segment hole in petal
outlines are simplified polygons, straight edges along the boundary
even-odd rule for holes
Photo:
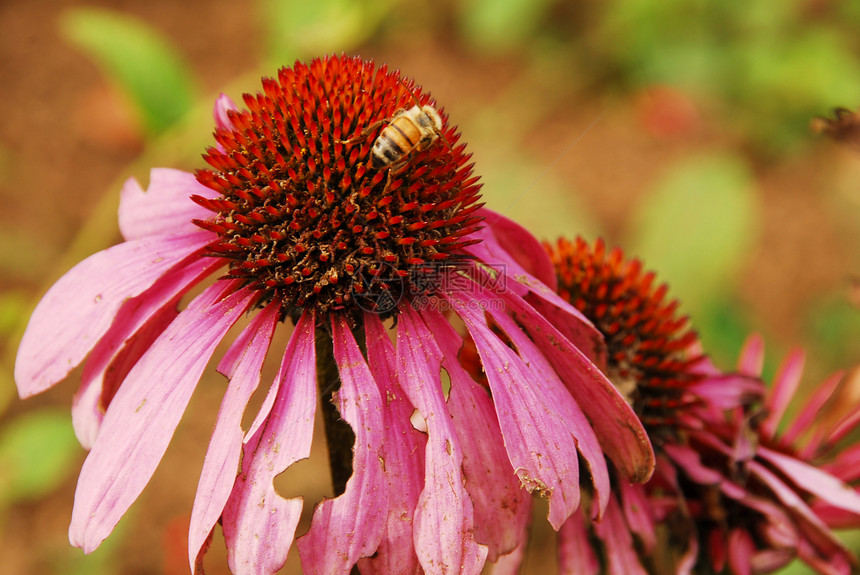
[[[410,418],[410,421],[414,429],[418,431],[423,433],[427,433],[428,429],[427,422],[417,409],[413,411],[413,412]]]

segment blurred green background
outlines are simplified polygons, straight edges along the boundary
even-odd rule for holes
[[[74,381],[24,403],[17,400],[11,375],[18,337],[38,296],[76,261],[119,240],[114,214],[122,181],[132,174],[146,183],[149,167],[201,168],[200,152],[211,142],[213,100],[221,90],[236,99],[280,66],[326,53],[357,53],[403,71],[431,91],[463,133],[483,181],[486,202],[549,241],[560,235],[601,237],[644,259],[680,300],[717,364],[729,369],[746,335],[754,330],[766,336],[770,369],[791,345],[808,349],[806,384],[813,385],[836,368],[853,368],[860,358],[860,315],[856,283],[860,273],[860,154],[810,133],[809,120],[838,106],[860,107],[860,3],[831,0],[762,0],[758,2],[687,0],[444,0],[440,2],[323,0],[187,1],[156,0],[88,3],[57,0],[6,0],[0,4],[0,226],[0,352],[0,539],[5,573],[37,574],[186,573],[185,530],[203,454],[224,382],[216,377],[201,387],[159,473],[117,532],[91,557],[69,547],[66,536],[76,475],[84,454],[73,437],[68,410]],[[553,572],[551,533],[541,519],[524,572]],[[206,568],[208,573],[227,573],[217,540]],[[298,568],[292,555],[285,572]],[[321,495],[308,486],[309,501]]]

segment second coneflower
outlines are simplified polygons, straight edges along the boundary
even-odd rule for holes
[[[600,333],[528,270],[551,282],[549,261],[535,240],[515,224],[479,207],[479,188],[457,134],[441,110],[414,134],[399,121],[401,137],[389,130],[387,161],[374,161],[373,145],[398,113],[434,103],[411,82],[359,58],[327,57],[280,70],[277,79],[264,79],[262,93],[245,96],[242,110],[223,97],[216,108],[216,144],[204,157],[211,167],[195,174],[153,169],[147,192],[130,180],[122,192],[118,223],[126,241],[80,262],[49,290],[34,313],[19,349],[15,378],[22,398],[47,390],[83,362],[83,380],[72,409],[79,440],[91,450],[80,473],[70,531],[71,542],[89,552],[100,544],[143,490],[163,455],[205,367],[229,329],[248,313],[251,319],[217,365],[229,381],[204,463],[191,520],[188,559],[198,569],[213,528],[221,522],[233,573],[274,573],[285,563],[302,507],[301,499],[285,499],[275,492],[272,479],[309,454],[318,392],[338,409],[327,423],[331,431],[346,422],[351,433],[329,433],[336,497],[317,505],[309,532],[297,541],[303,567],[307,573],[348,573],[357,563],[362,573],[479,573],[484,563],[516,548],[531,505],[527,492],[537,491],[549,498],[549,521],[558,529],[580,504],[580,483],[588,475],[597,502],[589,511],[600,516],[609,501],[609,478],[604,453],[627,480],[643,481],[652,473],[653,453],[643,429],[625,400],[592,362],[605,354]],[[260,381],[263,360],[275,352],[282,357],[280,370],[250,428],[242,430],[242,414]],[[448,320],[458,316],[475,343],[490,389],[477,385],[456,359],[464,338]],[[282,321],[296,324],[285,351],[272,349],[273,332]],[[566,318],[564,336],[536,310]],[[179,301],[198,284],[203,290],[179,310]],[[409,419],[417,411],[423,421],[417,430]]]
[[[652,439],[657,457],[656,475],[645,485],[632,485],[621,477],[615,483],[603,521],[593,522],[579,511],[566,522],[559,535],[559,553],[563,572],[594,574],[605,572],[616,574],[730,572],[736,575],[771,572],[798,557],[822,573],[849,574],[855,561],[831,531],[838,527],[860,527],[860,497],[844,482],[857,480],[858,449],[837,452],[834,447],[860,420],[860,411],[854,409],[829,430],[816,425],[816,414],[833,394],[840,377],[830,379],[781,436],[776,428],[800,379],[802,357],[796,352],[784,363],[769,393],[760,379],[762,343],[756,338],[744,349],[737,373],[720,373],[702,353],[697,338],[677,312],[678,302],[667,298],[667,286],[655,284],[655,273],[644,271],[639,260],[627,259],[619,249],[607,250],[601,240],[592,245],[579,238],[547,246],[559,278],[559,293],[590,319],[606,338],[608,349],[607,374],[630,401]]]

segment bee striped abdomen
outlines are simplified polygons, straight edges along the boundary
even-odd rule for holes
[[[422,137],[422,133],[412,120],[405,116],[397,116],[383,130],[373,146],[373,156],[379,166],[389,166],[416,148]]]
[[[423,150],[430,146],[437,137],[442,126],[442,121],[437,111],[428,105],[422,107],[417,105],[408,110],[402,110],[393,115],[375,141],[372,149],[371,164],[377,168],[381,168],[397,165],[401,162],[405,162],[411,153]]]

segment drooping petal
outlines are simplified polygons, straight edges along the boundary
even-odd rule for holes
[[[570,394],[585,413],[600,442],[601,448],[613,462],[618,470],[632,482],[642,483],[650,477],[654,468],[654,453],[649,438],[636,414],[607,377],[578,349],[570,344],[559,331],[525,302],[512,293],[499,294],[503,299],[507,311],[527,333],[561,378]],[[484,309],[497,308],[484,298]],[[482,299],[481,294],[472,294],[478,302]]]
[[[457,360],[462,339],[438,311],[423,312],[426,325],[435,336],[443,355],[443,367],[449,375],[451,386],[447,403],[463,447],[463,469],[466,480],[466,488],[473,503],[476,541],[488,545],[488,561],[495,562],[499,556],[512,552],[518,547],[531,514],[531,498],[522,486],[509,461],[493,404],[486,390],[476,383]]]
[[[229,568],[234,575],[270,575],[278,571],[285,563],[302,509],[302,498],[284,499],[275,492],[273,479],[294,463],[309,456],[313,433],[313,424],[316,405],[316,369],[315,362],[314,313],[306,312],[301,317],[290,339],[278,375],[277,397],[268,416],[244,445],[241,472],[234,483],[233,490],[222,514],[222,528],[227,546]]]
[[[226,286],[222,283],[209,287],[189,304],[162,334],[130,372],[118,391],[105,415],[101,431],[80,473],[70,529],[70,541],[88,553],[95,549],[111,531],[143,489],[160,461],[201,375],[217,345],[229,329],[245,311],[256,296],[248,290],[239,290],[224,297],[239,285],[233,282]]]
[[[174,265],[205,245],[213,237],[207,231],[188,235],[151,237],[122,243],[90,256],[64,275],[49,289],[34,311],[20,344],[15,365],[15,378],[19,394],[23,398],[42,392],[64,378],[74,367],[78,365],[109,329],[119,309],[126,300],[142,293]]]
[[[199,183],[191,173],[168,168],[153,168],[150,173],[150,181],[146,192],[134,178],[127,180],[121,191],[119,210],[119,226],[124,239],[129,240],[164,234],[183,234],[201,230],[192,223],[192,219],[207,219],[212,213],[190,200],[191,195],[198,195],[208,198],[216,197],[218,193]]]
[[[427,422],[428,432],[425,465],[425,486],[420,496],[414,519],[414,544],[422,567],[428,575],[457,573],[463,575],[480,573],[488,551],[486,547],[475,542],[473,535],[473,513],[472,504],[464,486],[462,472],[462,449],[451,420],[441,387],[442,354],[432,335],[418,314],[408,306],[401,306],[398,321],[396,354],[399,379],[408,398]]]
[[[594,530],[605,544],[608,565],[607,574],[612,575],[647,575],[639,560],[631,533],[625,523],[624,518],[615,496],[611,497],[602,520],[594,524]]]
[[[418,575],[422,573],[413,542],[413,518],[424,483],[426,435],[413,428],[410,418],[414,410],[395,378],[395,363],[396,353],[387,332],[378,315],[366,313],[364,317],[368,362],[384,400],[385,431],[384,448],[385,473],[388,483],[388,497],[389,509],[382,539],[375,555],[359,561],[359,569],[363,575],[387,575],[391,573],[400,573],[404,575]]]
[[[530,358],[521,357],[494,333],[484,322],[483,312],[476,312],[470,300],[457,298],[463,294],[449,294],[454,307],[465,323],[475,344],[489,383],[497,416],[510,462],[523,485],[529,491],[537,490],[543,495],[549,497],[549,521],[557,530],[579,505],[580,497],[577,439],[573,425],[577,417],[584,419],[574,400],[565,390],[555,374],[544,370],[530,370]],[[562,388],[563,393],[552,393],[552,387]]]
[[[106,408],[118,388],[134,365],[178,313],[177,301],[222,263],[215,258],[201,258],[192,256],[189,261],[178,264],[169,270],[141,295],[123,302],[113,323],[88,356],[82,374],[80,387],[73,403],[72,415],[76,434],[84,447],[89,448],[93,445]]]
[[[760,425],[759,432],[763,437],[773,437],[780,422],[792,398],[796,393],[801,379],[805,357],[804,353],[800,350],[794,350],[783,362],[774,380],[773,387],[765,402],[768,416]]]
[[[558,558],[560,575],[598,575],[600,571],[600,564],[591,543],[585,524],[586,520],[582,509],[577,509],[562,526],[558,533]]]
[[[334,315],[332,319],[334,356],[341,382],[337,395],[338,410],[343,420],[349,424],[355,435],[353,451],[353,473],[346,485],[344,493],[334,499],[323,501],[315,507],[310,531],[297,542],[303,570],[306,574],[335,575],[339,573],[348,575],[359,559],[373,555],[381,541],[388,510],[388,486],[385,476],[383,442],[383,406],[378,387],[345,319]]]
[[[189,560],[193,572],[202,558],[202,550],[222,512],[232,490],[239,466],[244,432],[241,425],[242,416],[250,398],[260,383],[262,366],[270,346],[280,311],[279,302],[274,301],[258,313],[233,344],[221,360],[218,370],[230,379],[221,404],[205,458],[191,515],[188,544]]]

